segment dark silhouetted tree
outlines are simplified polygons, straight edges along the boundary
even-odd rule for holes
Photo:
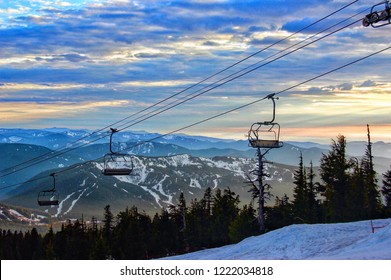
[[[307,178],[305,168],[303,163],[303,159],[302,154],[300,154],[299,161],[299,168],[295,170],[294,175],[294,180],[293,182],[295,186],[293,192],[293,196],[294,198],[293,203],[294,215],[299,218],[299,221],[308,222],[309,210],[309,206],[307,182]]]
[[[383,181],[382,179],[383,185],[381,191],[384,197],[385,201],[385,208],[389,215],[390,213],[391,215],[391,169],[389,170],[383,174]]]
[[[244,205],[236,217],[231,223],[229,227],[229,234],[230,242],[236,243],[242,240],[247,237],[259,234],[258,224],[256,216],[256,211],[251,204],[249,205]]]
[[[346,141],[345,136],[339,135],[336,140],[338,141],[332,140],[331,149],[328,154],[323,154],[320,164],[320,176],[323,182],[324,195],[326,199],[326,220],[329,222],[343,222],[349,220],[348,209],[347,205],[350,183],[350,175],[349,171],[353,164],[346,158]]]
[[[363,171],[365,186],[365,194],[364,194],[366,213],[367,211],[367,218],[374,218],[378,217],[381,207],[380,193],[378,189],[376,172],[374,168],[373,158],[372,151],[372,144],[370,136],[370,132],[369,125],[367,125],[367,130],[368,142],[366,148],[365,154],[362,160]]]

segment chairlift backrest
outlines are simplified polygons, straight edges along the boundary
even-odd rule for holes
[[[111,154],[106,154],[104,158],[104,166],[103,171],[102,171],[104,175],[112,176],[116,176],[129,175],[132,173],[133,169],[133,163],[130,155],[117,153],[113,154],[109,153]]]

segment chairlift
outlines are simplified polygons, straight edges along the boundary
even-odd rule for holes
[[[273,115],[271,121],[259,122],[253,124],[250,129],[248,133],[249,146],[256,148],[264,148],[266,149],[279,148],[283,146],[283,143],[279,140],[280,132],[280,126],[278,123],[274,122],[275,118],[275,101],[274,94],[268,95],[268,99],[271,99],[273,103]]]
[[[282,143],[279,139],[280,129],[280,125],[277,123],[262,122],[264,123],[254,123],[251,127],[249,131],[248,137],[249,141],[249,145],[254,148],[278,148],[282,147]]]
[[[371,26],[375,28],[376,28],[387,25],[391,23],[391,5],[389,1],[387,0],[374,5],[371,9],[370,13],[365,16],[362,21],[363,26],[366,27]],[[384,9],[379,11],[379,7],[384,5]],[[383,22],[379,24],[378,25],[379,22]]]
[[[53,177],[53,187],[50,189],[44,190],[39,192],[38,195],[37,201],[38,201],[39,206],[54,206],[59,205],[59,196],[56,190],[55,189],[56,182],[55,179],[55,174],[53,173],[49,175]]]
[[[131,174],[133,170],[133,163],[130,155],[126,154],[123,154],[113,151],[112,142],[112,138],[114,133],[118,132],[118,130],[116,129],[110,128],[111,130],[110,141],[110,153],[106,154],[104,157],[104,167],[102,173],[107,176],[127,176]]]

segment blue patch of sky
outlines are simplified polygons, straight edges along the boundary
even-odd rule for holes
[[[28,17],[35,16],[41,16],[45,14],[50,13],[54,10],[58,10],[81,9],[87,5],[93,3],[104,3],[106,0],[69,0],[61,1],[57,0],[53,1],[49,0],[41,1],[43,0],[4,0],[0,2],[0,27],[2,26],[15,25],[15,21]]]

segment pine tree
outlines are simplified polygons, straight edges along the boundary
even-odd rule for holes
[[[112,234],[114,226],[113,227],[114,220],[114,216],[111,211],[110,209],[110,205],[106,205],[104,209],[103,231],[103,238],[105,245],[107,249],[107,258],[111,259],[112,249]]]
[[[209,230],[205,226],[204,219],[207,218],[205,214],[205,209],[201,199],[199,202],[197,199],[193,199],[190,204],[188,212],[188,217],[187,221],[186,234],[189,246],[190,246],[189,250],[196,250],[202,247],[208,247],[206,240],[204,240],[205,237],[203,232]]]
[[[274,207],[267,207],[266,209],[267,216],[266,214],[267,219],[266,220],[268,229],[271,230],[277,229],[297,222],[297,218],[294,220],[294,214],[293,205],[289,201],[289,197],[285,194],[281,199],[276,195]]]
[[[347,205],[350,182],[350,178],[349,171],[352,166],[351,162],[346,159],[346,141],[345,136],[339,135],[336,140],[332,140],[331,150],[327,155],[323,154],[320,164],[320,176],[323,182],[324,195],[326,199],[325,204],[327,208],[326,211],[326,218],[328,222],[341,222],[348,221]]]
[[[239,196],[232,192],[229,187],[223,190],[223,195],[220,189],[217,189],[213,198],[212,217],[212,223],[211,228],[212,232],[213,246],[219,246],[229,244],[229,226],[234,219],[235,219],[239,212],[238,206],[240,201],[239,202]]]
[[[307,176],[307,189],[308,209],[308,214],[307,218],[308,222],[313,223],[319,222],[317,217],[318,217],[317,213],[319,208],[318,205],[319,205],[316,199],[317,193],[317,189],[314,179],[315,181],[315,174],[312,161],[310,163],[310,167],[309,172]]]
[[[366,148],[365,155],[362,160],[363,164],[363,171],[365,183],[365,207],[367,211],[367,217],[373,219],[371,218],[376,218],[381,208],[380,193],[378,189],[376,174],[374,167],[372,151],[372,145],[370,136],[370,132],[369,125],[367,125],[367,130],[368,142]]]
[[[210,247],[211,242],[211,238],[212,208],[212,192],[210,187],[205,190],[202,200],[193,199],[191,203],[187,213],[186,228],[186,233],[188,240],[188,245],[190,246],[189,250],[197,250],[197,249]]]
[[[151,245],[153,249],[151,254],[157,257],[169,256],[177,253],[179,240],[178,233],[179,231],[175,220],[171,218],[171,217],[167,209],[163,208],[161,211],[160,215],[156,214],[153,219],[152,226]]]
[[[363,165],[363,161],[360,163],[358,159],[354,158],[352,160],[352,165],[351,184],[350,189],[348,195],[349,199],[347,205],[348,210],[347,215],[348,213],[348,219],[352,221],[357,220],[362,220],[368,218],[368,213],[366,205],[367,205],[366,200],[366,185]]]
[[[148,258],[148,244],[150,244],[151,236],[151,219],[144,213],[139,213],[137,207],[132,207],[120,212],[117,216],[117,224],[113,231],[113,258],[116,259],[130,259],[128,260],[144,259]]]
[[[229,234],[230,242],[236,243],[250,236],[258,234],[258,225],[256,217],[256,212],[252,205],[244,205],[236,217],[231,223],[229,227]]]
[[[50,260],[54,260],[56,257],[54,249],[54,242],[55,236],[52,225],[51,225],[48,232],[44,237],[43,239],[44,253],[45,259]]]
[[[30,243],[31,256],[28,256],[31,258],[27,258],[34,260],[43,259],[42,241],[42,238],[40,234],[38,234],[38,232],[36,228],[34,227],[31,231],[29,243]]]
[[[391,214],[391,169],[384,173],[383,176],[383,184],[382,189],[381,191],[384,197],[385,201],[385,208],[388,213]]]
[[[294,212],[297,219],[304,222],[308,222],[309,204],[308,195],[307,178],[305,168],[303,164],[303,157],[301,153],[300,156],[299,167],[294,173],[294,181],[295,187],[293,193],[294,200],[293,202]]]

